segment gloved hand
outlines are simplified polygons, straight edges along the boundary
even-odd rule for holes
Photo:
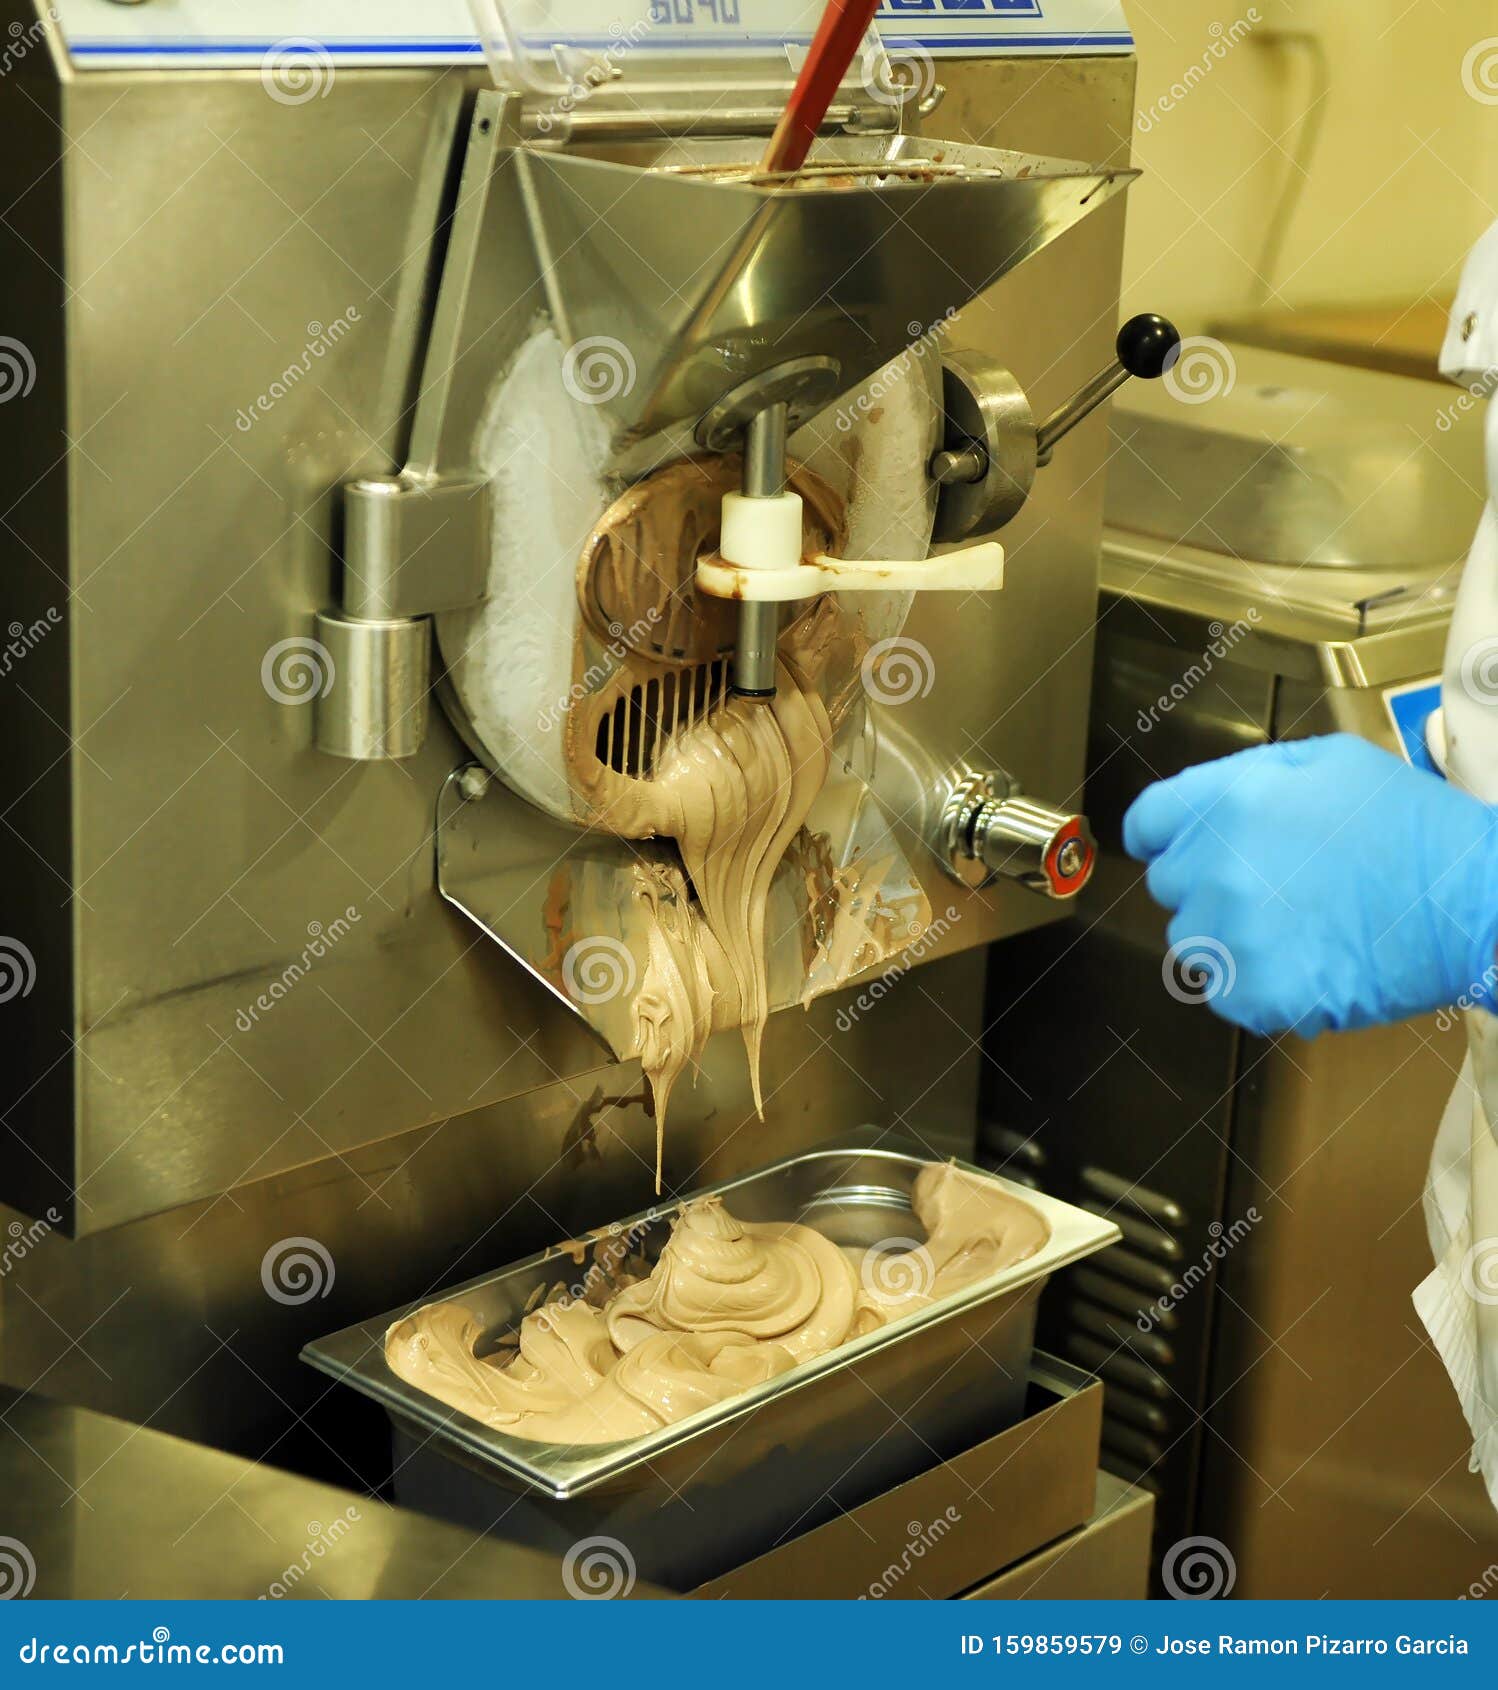
[[[1124,840],[1130,854],[1149,864],[1147,882],[1156,901],[1175,912],[1168,929],[1179,994],[1205,1001],[1227,1019],[1261,1035],[1291,1029],[1305,1036],[1393,1021],[1454,1003],[1492,1005],[1498,998],[1498,811],[1361,739],[1338,735],[1260,747],[1193,768],[1145,790],[1125,817]]]

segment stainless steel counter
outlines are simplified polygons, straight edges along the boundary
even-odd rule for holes
[[[49,1599],[564,1599],[573,1583],[597,1591],[584,1568],[570,1581],[565,1558],[525,1548],[100,1414],[0,1387],[0,1595]],[[1148,1579],[1152,1498],[1096,1471],[1101,1398],[1097,1385],[1063,1364],[1044,1360],[1032,1418],[693,1593],[707,1598],[851,1597],[1029,1596],[1094,1598],[1143,1595]],[[637,1577],[620,1578],[618,1557],[609,1560],[611,1590],[634,1599],[664,1599],[674,1594]]]
[[[39,1598],[154,1599],[259,1598],[565,1598],[561,1560],[509,1545],[355,1494],[105,1416],[0,1389],[0,1592]],[[637,1582],[632,1597],[664,1597],[667,1593]]]

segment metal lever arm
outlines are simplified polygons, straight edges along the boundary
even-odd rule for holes
[[[1158,314],[1140,314],[1123,325],[1116,340],[1116,359],[1041,425],[1037,432],[1037,463],[1042,467],[1049,463],[1055,446],[1131,378],[1150,380],[1161,378],[1179,350],[1181,338],[1173,324]]]

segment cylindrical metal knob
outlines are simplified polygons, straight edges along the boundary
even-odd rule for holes
[[[962,449],[938,451],[932,459],[929,472],[932,480],[942,487],[968,485],[981,481],[988,472],[989,460],[987,453],[975,444]]]
[[[329,754],[357,761],[399,760],[418,753],[425,737],[430,679],[431,629],[429,619],[360,620],[332,612],[317,616],[316,639],[328,655],[326,687],[316,703],[316,732],[318,748]]]
[[[990,800],[978,812],[973,825],[972,856],[994,872],[1054,899],[1068,899],[1078,895],[1091,878],[1096,860],[1096,845],[1085,817],[1063,812],[1025,797]]]
[[[969,886],[980,888],[1003,876],[1054,899],[1074,898],[1090,881],[1096,862],[1096,844],[1085,816],[1057,809],[1021,794],[1013,778],[1001,771],[978,775],[968,771],[953,777],[940,821],[939,853],[949,872]]]

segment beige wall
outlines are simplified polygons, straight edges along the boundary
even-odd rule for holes
[[[1127,11],[1139,44],[1140,76],[1136,160],[1148,174],[1132,191],[1125,303],[1173,312],[1194,329],[1212,314],[1253,306],[1265,231],[1290,166],[1296,119],[1313,81],[1305,53],[1270,39],[1277,23],[1292,17],[1316,27],[1327,49],[1331,79],[1322,136],[1274,283],[1274,302],[1298,305],[1400,302],[1450,292],[1466,249],[1498,214],[1498,2],[1483,0],[1255,0],[1256,24],[1246,0],[1130,0]],[[1494,44],[1467,73],[1493,103],[1484,103],[1464,87],[1464,58],[1487,37]]]

